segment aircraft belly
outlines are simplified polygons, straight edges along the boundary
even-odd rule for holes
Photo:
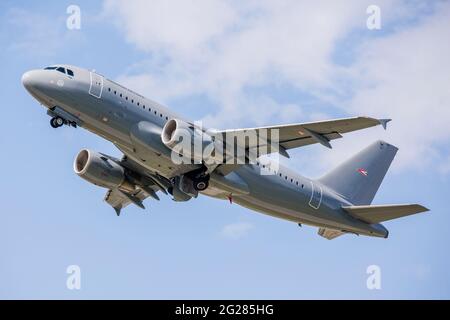
[[[253,196],[241,196],[233,198],[233,201],[237,204],[254,211],[285,220],[312,226],[316,227],[329,228],[340,230],[344,230],[358,234],[373,235],[370,231],[373,231],[372,226],[359,223],[354,224],[350,223],[344,223],[333,220],[331,220],[308,213],[288,209],[284,207],[280,207],[269,203],[256,200]]]

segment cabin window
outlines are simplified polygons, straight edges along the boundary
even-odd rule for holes
[[[48,67],[44,68],[44,70],[54,70],[58,68],[56,67]]]

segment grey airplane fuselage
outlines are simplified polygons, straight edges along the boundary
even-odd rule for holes
[[[112,142],[126,155],[150,172],[155,172],[167,178],[171,178],[193,168],[192,165],[175,165],[171,160],[171,151],[160,141],[147,142],[145,146],[134,138],[133,133],[143,123],[148,123],[160,131],[169,119],[184,119],[165,107],[142,96],[94,72],[73,66],[61,65],[74,71],[73,77],[55,70],[34,70],[26,72],[22,79],[24,86],[41,104],[50,109],[57,107],[79,119],[78,125]],[[275,174],[261,175],[262,164],[245,164],[233,171],[248,187],[248,194],[233,194],[233,202],[250,209],[276,217],[302,224],[341,230],[352,233],[378,237],[387,237],[389,231],[380,224],[367,224],[351,216],[343,210],[341,206],[351,206],[350,202],[318,181],[306,178],[280,165]],[[213,185],[202,193],[206,195],[223,199],[225,192]],[[214,183],[214,175],[210,178]]]

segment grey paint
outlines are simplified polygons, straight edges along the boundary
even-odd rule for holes
[[[383,142],[377,142],[372,146],[319,180],[315,181],[304,177],[284,167],[275,175],[261,175],[259,165],[241,165],[224,177],[216,173],[212,173],[210,187],[203,194],[223,199],[232,194],[232,201],[240,205],[259,212],[298,223],[376,237],[388,237],[388,230],[378,223],[370,224],[352,216],[341,208],[361,204],[370,204],[397,149]],[[168,179],[193,170],[197,165],[174,165],[170,159],[170,150],[160,141],[161,130],[167,120],[173,118],[186,120],[163,106],[93,72],[73,66],[61,65],[74,71],[74,78],[54,70],[32,70],[23,75],[22,82],[31,95],[47,108],[58,108],[76,118],[78,125],[112,142],[130,159],[135,163],[135,170],[144,173],[156,173]],[[371,177],[363,177],[356,170],[360,164],[368,167]],[[385,148],[381,154],[377,150],[382,143]]]

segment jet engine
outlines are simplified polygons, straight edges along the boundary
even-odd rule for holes
[[[104,188],[113,189],[117,188],[127,192],[131,192],[135,190],[135,186],[127,180],[125,173],[125,169],[119,164],[113,161],[107,157],[94,151],[84,149],[79,152],[74,161],[74,170],[77,175],[91,183]]]
[[[183,161],[189,161],[192,163],[200,164],[207,160],[211,160],[216,154],[218,143],[215,143],[213,137],[190,124],[178,119],[170,119],[163,128],[161,135],[161,139],[165,146],[166,146],[177,154],[183,156]]]

